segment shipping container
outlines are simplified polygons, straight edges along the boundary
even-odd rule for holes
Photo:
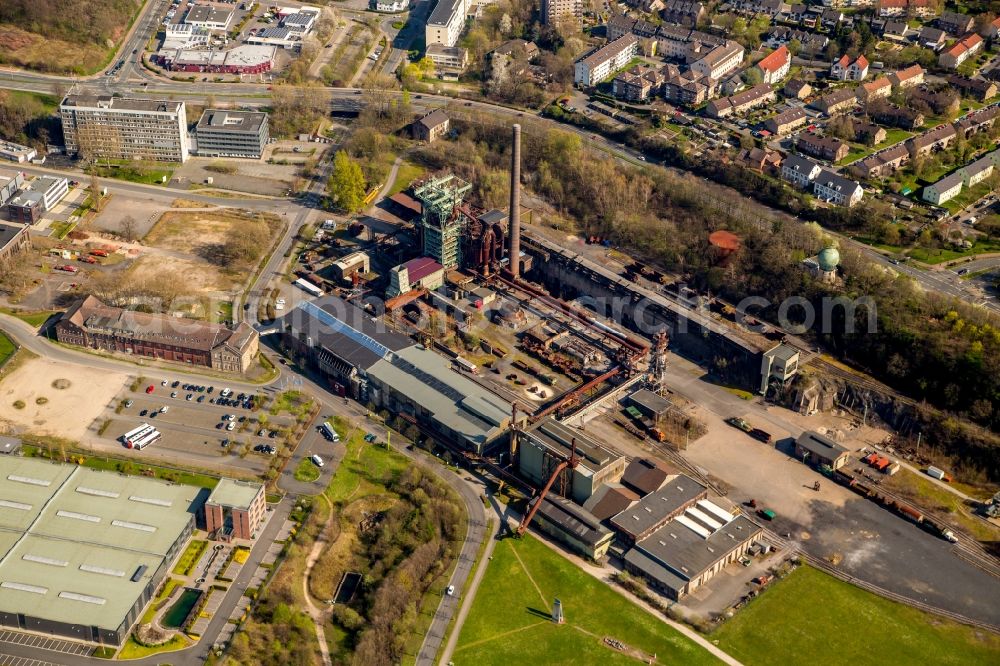
[[[927,475],[935,479],[942,480],[944,479],[946,475],[944,471],[940,469],[933,466],[929,466],[926,471]]]

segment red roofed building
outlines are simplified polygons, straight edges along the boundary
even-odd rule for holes
[[[859,81],[864,80],[867,76],[869,68],[869,61],[862,55],[852,61],[850,57],[846,54],[831,65],[830,74],[831,77],[842,81]]]
[[[757,67],[762,75],[764,83],[773,84],[779,81],[785,77],[789,70],[791,62],[791,55],[786,46],[782,45],[757,63]]]
[[[981,49],[983,44],[983,39],[977,34],[973,33],[965,36],[944,52],[939,57],[939,66],[955,69]]]
[[[1000,38],[1000,16],[990,23],[989,31],[988,35],[990,39],[996,40],[996,39]]]
[[[415,289],[435,290],[444,283],[444,269],[442,265],[430,257],[418,257],[393,268],[390,277],[390,285],[386,295],[391,298]]]

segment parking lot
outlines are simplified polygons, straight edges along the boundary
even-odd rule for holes
[[[159,440],[140,450],[128,451],[134,457],[166,459],[193,464],[217,466],[221,464],[257,474],[264,473],[271,461],[271,454],[254,448],[271,445],[277,452],[284,443],[284,436],[296,426],[294,418],[287,415],[272,415],[265,406],[271,402],[271,394],[263,390],[253,394],[234,392],[223,397],[223,386],[191,386],[176,380],[165,380],[161,378],[134,387],[127,386],[120,392],[96,421],[94,427],[102,430],[101,439],[114,447],[123,448],[122,435],[145,422],[153,426],[163,435]]]
[[[93,653],[93,646],[76,642],[51,638],[44,636],[12,631],[0,631],[0,643],[4,643],[16,645],[21,645],[41,650],[46,650],[75,655],[88,656]],[[0,664],[17,663],[13,661],[0,661]],[[24,663],[32,661],[26,659]],[[10,657],[8,654],[3,657]]]

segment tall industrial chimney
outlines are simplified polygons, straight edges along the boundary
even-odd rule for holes
[[[509,219],[509,234],[510,238],[509,269],[511,276],[515,279],[519,278],[520,256],[520,139],[521,128],[519,124],[514,124],[512,134],[512,148],[510,194]]]

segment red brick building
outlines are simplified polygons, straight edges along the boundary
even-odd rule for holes
[[[266,504],[264,488],[261,484],[232,480],[223,478],[213,490],[204,506],[205,526],[209,533],[215,533],[215,537],[224,540],[238,539],[247,540],[253,539],[263,523],[266,512]]]
[[[164,315],[137,312],[109,306],[92,296],[87,296],[69,309],[54,326],[59,342],[85,347],[213,368],[226,372],[243,373],[248,370],[259,349],[259,337],[256,331],[243,321],[234,330],[223,325]]]

